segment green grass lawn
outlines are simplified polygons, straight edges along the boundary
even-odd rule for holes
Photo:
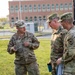
[[[15,54],[11,55],[7,53],[7,48],[8,40],[0,40],[0,75],[15,75],[14,70],[14,58],[15,60],[14,55]],[[39,39],[40,43],[40,47],[36,50],[35,49],[36,58],[37,56],[37,61],[39,65],[40,73],[40,75],[50,75],[49,71],[48,73],[47,64],[48,60],[49,62],[50,52],[50,40],[48,39]]]

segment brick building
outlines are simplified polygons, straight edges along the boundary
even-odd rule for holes
[[[55,0],[57,1],[53,0],[12,0],[14,1],[9,1],[9,19],[11,22],[15,21],[19,19],[22,19],[26,21],[37,21],[46,20],[47,15],[49,15],[49,14],[57,12],[57,13],[61,14],[65,12],[70,12],[68,11],[72,12],[73,11],[72,7],[73,9],[73,4],[72,0]]]
[[[65,12],[73,12],[73,1],[71,0],[12,0],[14,1],[9,1],[9,18],[10,22],[13,22],[19,19],[22,19],[26,21],[24,22],[41,22],[39,23],[43,22],[46,22],[46,19],[48,15],[56,12],[60,14],[64,13]]]

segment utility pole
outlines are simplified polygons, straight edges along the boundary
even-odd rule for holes
[[[19,0],[19,6],[18,17],[20,21],[22,19],[21,10],[21,0]]]
[[[17,12],[18,16],[18,21],[20,19],[19,16],[20,7],[19,6],[19,1],[18,3],[18,14]]]

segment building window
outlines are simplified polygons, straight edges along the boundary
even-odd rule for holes
[[[11,21],[12,22],[14,22],[14,18],[12,16]]]
[[[69,3],[69,10],[72,10],[72,3]]]
[[[41,5],[39,3],[38,8],[38,12],[42,11],[41,10]]]
[[[29,12],[32,12],[32,5],[29,5]]]
[[[34,12],[38,11],[37,10],[37,6],[35,4],[34,6]]]
[[[60,4],[60,10],[63,10],[63,4]]]
[[[46,5],[44,3],[42,6],[42,11],[46,11]]]
[[[34,17],[34,21],[37,21],[37,17],[35,15]]]
[[[50,11],[50,4],[47,4],[47,11]]]
[[[25,17],[25,21],[28,21],[28,17]]]
[[[14,12],[14,7],[12,6],[11,5],[10,10],[11,13]]]
[[[40,17],[39,15],[39,21],[43,20],[42,19],[41,15]]]
[[[46,16],[43,16],[43,20],[45,21],[46,20]]]
[[[54,4],[52,4],[51,9],[53,12],[54,8]]]
[[[68,10],[68,5],[69,4],[65,3],[64,8],[66,10]]]
[[[30,24],[27,24],[26,29],[28,31],[30,31]]]
[[[57,3],[56,5],[56,11],[60,10],[59,9],[59,5]]]
[[[32,17],[30,17],[30,21],[32,21]]]
[[[24,11],[27,12],[28,10],[28,8],[26,4],[24,7]]]
[[[20,11],[23,12],[23,6],[21,4],[20,9]]]
[[[18,6],[15,6],[15,11],[18,12]]]

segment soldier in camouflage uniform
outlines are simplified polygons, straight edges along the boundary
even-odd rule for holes
[[[62,62],[64,65],[64,74],[62,75],[75,75],[75,26],[73,24],[73,16],[71,12],[66,12],[68,13],[63,13],[65,14],[61,15],[61,22],[63,27],[68,30],[68,32],[64,39],[64,52],[63,57],[58,59],[57,64],[60,64]]]
[[[36,63],[36,58],[34,52],[34,50],[38,48],[39,46],[39,42],[35,36],[33,34],[26,31],[24,21],[22,20],[20,20],[15,23],[17,31],[18,32],[14,34],[10,40],[8,46],[8,50],[7,48],[8,53],[12,54],[15,53],[15,58],[16,58],[14,62],[15,64],[15,71],[16,75],[27,75],[27,71],[28,73],[28,75],[39,75],[39,71],[37,61]]]
[[[63,29],[61,25],[58,21],[59,20],[59,16],[55,13],[56,14],[53,14],[49,16],[47,21],[49,26],[53,29],[54,29],[54,32],[52,33],[51,42],[51,55],[50,55],[52,67],[52,75],[56,75],[56,70],[57,64],[56,63],[57,59],[61,57],[63,54],[63,49],[64,51],[63,45],[63,41],[65,34],[66,36],[67,30]]]

